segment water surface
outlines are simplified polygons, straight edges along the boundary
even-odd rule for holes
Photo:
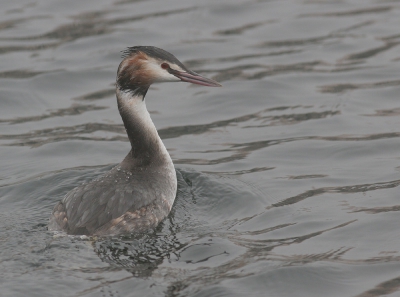
[[[2,1],[0,34],[0,287],[3,296],[398,296],[400,288],[400,216],[400,127],[400,2],[371,0],[250,1],[246,0],[200,1],[155,0],[13,1]],[[114,81],[122,50],[132,45],[154,45],[170,51],[193,70],[221,82],[224,88],[207,88],[185,84],[161,84],[152,86],[146,98],[149,111],[176,166],[179,186],[176,201],[169,217],[155,230],[143,235],[87,240],[74,237],[54,237],[46,228],[52,207],[71,189],[104,173],[121,160],[130,149],[115,101]]]

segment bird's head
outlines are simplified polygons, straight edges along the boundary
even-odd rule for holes
[[[205,86],[216,87],[220,87],[221,85],[215,81],[202,76],[188,69],[172,54],[162,49],[151,46],[134,46],[136,47],[131,47],[124,51],[123,60],[119,66],[117,74],[117,84],[120,89],[126,91],[135,92],[140,89],[144,89],[147,90],[150,85],[155,82],[177,82],[182,81]]]

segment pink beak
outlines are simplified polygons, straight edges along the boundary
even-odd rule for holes
[[[169,68],[168,71],[175,76],[185,82],[196,84],[204,86],[215,87],[221,87],[222,85],[217,82],[213,80],[200,75],[194,72],[185,72],[176,70]]]

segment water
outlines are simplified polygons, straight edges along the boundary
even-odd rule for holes
[[[399,210],[400,160],[400,78],[400,2],[371,0],[248,1],[244,0],[162,1],[89,0],[81,1],[16,1],[2,0],[0,28],[0,296],[377,296],[400,296]],[[130,148],[116,105],[113,87],[121,50],[132,45],[154,45],[170,51],[193,70],[221,82],[224,88],[209,88],[180,84],[162,84],[151,86],[146,99],[151,115],[176,165],[179,185],[177,199],[170,216],[155,230],[143,235],[90,240],[73,237],[55,237],[45,228],[53,206],[71,189],[104,173],[125,156]]]

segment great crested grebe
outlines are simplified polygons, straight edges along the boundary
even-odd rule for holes
[[[218,87],[222,85],[188,69],[173,55],[160,48],[149,46],[134,46],[124,51],[123,60],[119,65],[116,81],[116,94],[118,106],[132,148],[123,161],[101,177],[73,189],[55,206],[51,216],[48,228],[52,231],[63,231],[75,235],[116,235],[124,233],[139,233],[157,226],[169,213],[175,199],[177,188],[176,174],[173,163],[153,123],[147,110],[144,98],[151,84],[155,82],[177,82],[182,81],[205,86]]]

